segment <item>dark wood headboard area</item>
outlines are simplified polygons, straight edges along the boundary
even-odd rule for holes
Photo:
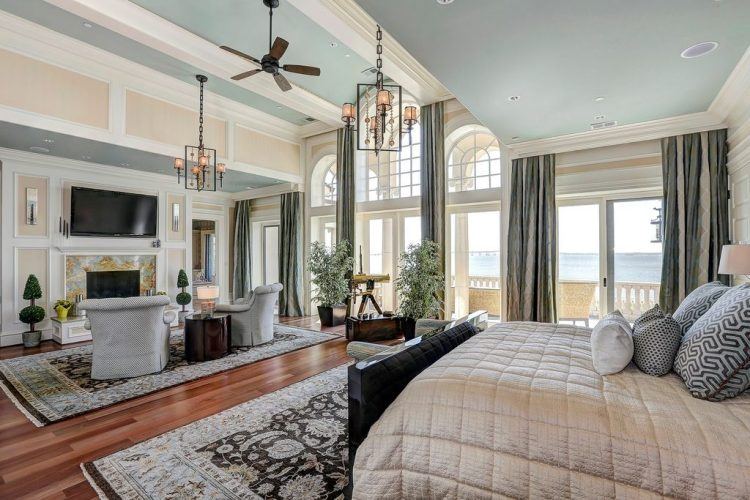
[[[348,367],[349,455],[351,469],[356,450],[368,434],[370,428],[412,379],[436,361],[459,345],[479,332],[471,323],[464,322],[424,340],[420,337],[408,342],[405,348],[396,352],[377,355]]]

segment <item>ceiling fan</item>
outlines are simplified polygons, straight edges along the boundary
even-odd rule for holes
[[[280,70],[306,75],[315,76],[320,76],[320,69],[316,67],[290,64],[280,65],[279,61],[284,54],[288,47],[289,42],[277,36],[272,42],[272,32],[273,10],[279,6],[279,0],[263,0],[263,4],[269,8],[269,52],[259,60],[258,59],[233,48],[223,45],[220,48],[245,59],[260,65],[261,67],[241,73],[231,77],[235,81],[249,77],[261,72],[266,72],[272,74],[277,84],[282,91],[289,91],[292,87],[288,80],[280,73]]]

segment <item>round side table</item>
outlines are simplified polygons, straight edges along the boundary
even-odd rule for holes
[[[186,315],[184,335],[185,359],[190,362],[197,362],[218,359],[228,354],[231,346],[231,314],[217,313],[210,315],[198,314]]]

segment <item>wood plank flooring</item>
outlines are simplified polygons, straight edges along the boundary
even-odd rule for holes
[[[21,414],[7,397],[0,393],[0,499],[37,498],[90,499],[97,496],[83,476],[79,467],[80,462],[93,460],[281,388],[350,361],[347,355],[342,326],[322,330],[342,334],[340,338],[164,390],[40,428],[36,427]],[[46,341],[36,348],[10,347],[0,348],[0,360],[64,348],[51,341]],[[291,326],[321,330],[316,317],[290,318],[281,317],[278,322]]]

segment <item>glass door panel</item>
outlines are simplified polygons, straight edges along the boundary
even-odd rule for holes
[[[265,286],[279,281],[279,267],[278,263],[279,251],[278,240],[279,242],[279,226],[275,225],[263,226],[263,277]]]
[[[561,323],[583,324],[590,327],[601,315],[599,287],[600,273],[600,204],[563,205],[558,208],[558,296],[557,300],[558,318]]]
[[[377,218],[367,220],[367,245],[365,251],[367,255],[367,261],[362,270],[368,274],[387,274],[391,275],[391,281],[386,283],[375,283],[375,296],[382,310],[392,311],[394,307],[393,288],[392,280],[395,276],[395,262],[393,254],[393,218]]]
[[[608,202],[608,302],[611,310],[620,310],[629,321],[633,321],[641,314],[658,303],[661,278],[662,250],[662,198],[651,198],[647,199],[612,201]]]
[[[453,318],[458,318],[478,309],[487,310],[491,319],[499,320],[502,314],[501,273],[501,219],[499,211],[478,211],[476,212],[458,212],[450,214],[450,225],[449,236],[450,240],[449,271],[449,287],[447,305]]]
[[[404,218],[404,226],[403,247],[400,251],[405,251],[412,245],[418,245],[421,241],[421,216],[408,216]]]

